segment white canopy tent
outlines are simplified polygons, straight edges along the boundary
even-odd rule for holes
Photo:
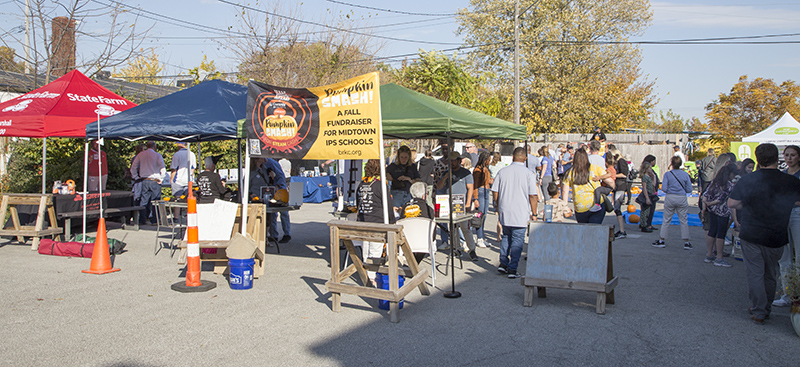
[[[772,143],[779,146],[794,145],[800,145],[800,123],[792,117],[790,113],[787,112],[773,124],[764,130],[760,132],[742,139],[742,142],[761,143]]]

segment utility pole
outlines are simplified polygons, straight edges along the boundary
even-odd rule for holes
[[[25,5],[25,42],[24,46],[25,58],[24,64],[26,65],[24,70],[25,74],[31,74],[30,51],[30,20],[31,16],[30,9],[30,0],[26,0]]]

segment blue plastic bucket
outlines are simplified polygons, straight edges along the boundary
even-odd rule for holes
[[[389,276],[384,274],[376,274],[376,282],[377,288],[389,290]],[[385,310],[389,310],[390,306],[390,302],[386,300],[379,300],[379,308]],[[404,283],[404,276],[398,276],[399,282],[398,287],[402,287]],[[404,301],[402,299],[399,303],[399,309],[403,308]]]
[[[229,282],[231,289],[238,289],[242,290],[247,289],[251,289],[253,285],[254,259],[229,259]]]

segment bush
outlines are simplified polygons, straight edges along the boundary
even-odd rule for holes
[[[41,193],[42,157],[42,139],[25,139],[21,138],[11,143],[9,148],[10,154],[7,171],[0,181],[3,192],[28,193]],[[59,180],[63,182],[69,179],[74,180],[78,186],[79,190],[82,189],[84,167],[84,139],[56,138],[48,138],[47,143],[47,166],[46,191],[50,192],[54,181]],[[128,190],[131,182],[125,177],[125,173],[129,166],[137,143],[124,141],[106,140],[103,149],[107,154],[108,174],[107,190]]]

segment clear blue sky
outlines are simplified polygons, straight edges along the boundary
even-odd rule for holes
[[[659,99],[658,110],[671,109],[685,118],[695,117],[704,118],[704,107],[723,92],[728,92],[740,75],[771,78],[779,82],[798,79],[796,71],[800,61],[800,44],[752,45],[713,45],[707,44],[681,45],[659,44],[640,46],[643,53],[642,69],[649,79],[656,81],[656,92]],[[800,33],[800,2],[783,0],[696,0],[651,1],[654,18],[652,26],[641,37],[634,37],[632,41],[660,41]],[[373,30],[378,36],[438,43],[430,44],[383,39],[380,55],[388,56],[412,54],[421,49],[448,49],[462,41],[455,33],[457,25],[453,17],[425,16],[399,13],[450,14],[469,5],[467,0],[423,1],[419,0],[391,1],[345,0],[340,2],[397,11],[370,10],[322,0],[306,0],[299,4],[297,13],[284,9],[284,14],[310,21],[330,24],[338,17],[349,14],[365,27],[382,26]],[[152,27],[151,37],[143,46],[153,47],[167,65],[167,74],[181,73],[199,64],[203,54],[214,60],[222,71],[235,71],[237,62],[231,57],[231,53],[217,42],[207,38],[216,34],[204,26],[225,29],[238,24],[239,8],[213,0],[144,0],[124,2],[151,12],[140,18],[138,26]],[[19,6],[24,0],[0,1],[0,35],[23,23]],[[100,47],[101,42],[86,36],[78,36],[78,54]],[[103,33],[102,25],[88,19],[81,30],[88,33]],[[800,41],[800,36],[744,40],[757,42],[770,41]],[[98,0],[90,5],[108,4],[112,0]],[[239,0],[229,0],[236,3],[246,3]],[[190,26],[182,21],[197,23]],[[20,52],[21,47],[10,43]],[[275,1],[261,1],[268,4]]]

